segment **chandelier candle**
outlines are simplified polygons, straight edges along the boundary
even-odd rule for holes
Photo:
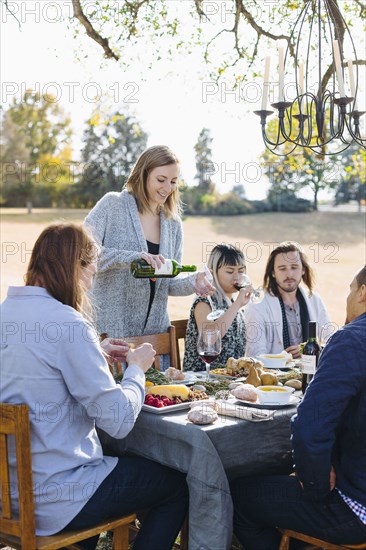
[[[284,48],[283,46],[279,46],[278,50],[279,54],[279,97],[278,101],[280,102],[284,101],[284,73],[285,69],[284,62]]]
[[[264,78],[263,89],[262,104],[261,109],[266,111],[267,107],[267,102],[269,91],[269,85],[270,65],[270,58],[268,55],[265,59],[265,65]]]
[[[130,266],[130,270],[132,274],[135,278],[171,278],[176,277],[179,273],[184,272],[195,272],[198,268],[194,265],[180,265],[176,260],[172,259],[165,259],[165,263],[161,265],[161,267],[155,269],[144,260],[140,259],[132,262]]]
[[[354,98],[356,98],[356,90],[354,74],[353,68],[353,64],[352,60],[348,60],[348,68],[350,85],[351,95]],[[355,99],[354,106],[354,111],[357,111],[357,103]]]
[[[336,70],[339,89],[340,97],[346,97],[343,76],[341,58],[340,53],[339,44],[338,40],[334,40],[333,43],[333,48],[334,58]]]

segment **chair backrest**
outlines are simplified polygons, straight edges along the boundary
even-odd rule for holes
[[[0,481],[1,485],[0,492],[2,507],[0,514],[0,532],[20,539],[22,548],[36,548],[34,506],[30,436],[29,406],[22,404],[12,404],[0,403]],[[15,516],[12,504],[12,493],[14,489],[9,474],[9,456],[8,451],[11,435],[13,439],[10,444],[15,445],[16,461],[17,488],[19,497],[19,513]]]
[[[178,319],[180,320],[175,320],[170,323],[175,327],[176,352],[177,354],[177,358],[178,364],[181,366],[178,368],[182,368],[182,364],[180,350],[180,341],[183,340],[183,353],[184,355],[185,347],[185,342],[186,332],[188,321],[188,319]]]
[[[171,325],[166,332],[162,333],[145,335],[136,337],[126,337],[124,340],[137,346],[146,342],[152,344],[152,345],[156,352],[156,356],[154,365],[157,370],[160,370],[160,362],[159,355],[170,354],[170,366],[180,369],[181,368],[177,358],[176,345],[175,327]]]

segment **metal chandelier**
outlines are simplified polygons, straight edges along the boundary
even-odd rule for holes
[[[279,82],[278,101],[271,104],[275,111],[266,109],[270,90],[270,58],[266,56],[261,110],[254,112],[260,117],[263,139],[267,148],[279,156],[290,154],[296,147],[303,147],[322,155],[338,154],[354,143],[366,149],[366,136],[361,136],[360,119],[366,112],[358,109],[357,96],[359,85],[359,66],[354,42],[349,28],[335,0],[305,0],[305,4],[293,28],[286,50],[284,46],[279,46]],[[267,127],[267,118],[277,111],[277,128],[269,134]],[[293,64],[291,83],[285,85],[286,64],[290,65],[291,60]],[[291,92],[295,91],[295,99],[287,99]],[[345,80],[346,72],[348,77],[348,86]]]

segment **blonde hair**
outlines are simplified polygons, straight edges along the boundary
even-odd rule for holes
[[[175,164],[179,165],[179,161],[177,157],[167,146],[158,145],[146,149],[140,156],[132,169],[125,186],[128,192],[133,195],[136,201],[139,212],[142,213],[147,211],[152,212],[147,192],[147,178],[151,171],[157,167]],[[182,209],[178,186],[169,196],[164,204],[160,207],[167,218],[172,218],[176,219],[180,216]]]
[[[214,285],[217,290],[216,295],[219,305],[226,303],[231,306],[231,303],[224,292],[218,280],[218,270],[223,266],[241,266],[246,267],[245,257],[241,250],[230,244],[219,244],[214,247],[211,252],[207,264],[208,268],[212,271],[214,281]]]
[[[31,257],[25,278],[25,284],[31,286],[42,285],[56,300],[77,310],[89,313],[90,306],[86,296],[86,292],[81,282],[81,270],[97,259],[98,255],[98,249],[93,239],[85,227],[74,224],[55,223],[45,228],[38,238],[33,248]]]

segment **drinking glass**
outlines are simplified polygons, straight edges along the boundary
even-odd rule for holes
[[[208,294],[207,299],[210,305],[212,311],[207,316],[207,320],[210,321],[214,321],[218,319],[219,317],[225,313],[225,310],[216,308],[216,307],[213,302],[210,295],[209,296]],[[204,264],[203,270],[205,273],[206,277],[213,286],[214,282],[212,274],[208,267]]]
[[[241,273],[236,284],[234,286],[238,291],[243,288],[248,289],[248,292],[251,292],[250,301],[254,303],[259,303],[263,300],[264,296],[264,291],[262,287],[259,287],[256,289],[253,288],[252,283],[249,277],[245,273]]]
[[[209,376],[210,364],[220,355],[221,351],[221,335],[220,330],[211,326],[204,326],[200,332],[197,343],[197,350],[199,355],[205,364],[206,370],[206,381],[209,381]]]

